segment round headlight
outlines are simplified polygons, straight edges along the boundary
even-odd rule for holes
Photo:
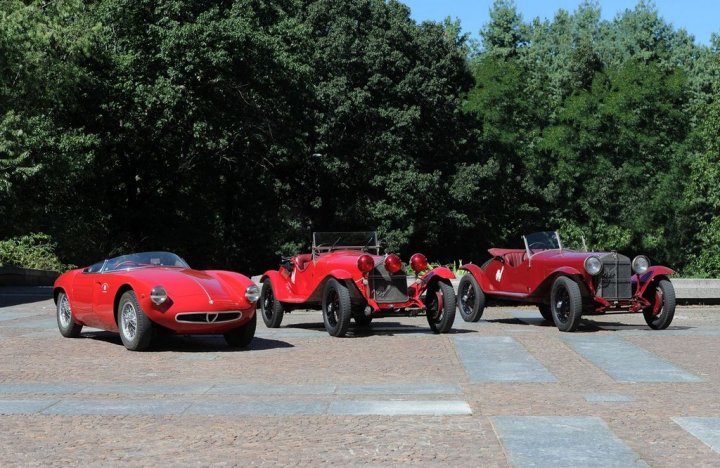
[[[394,274],[401,270],[402,266],[402,261],[398,256],[394,254],[390,254],[385,258],[384,265],[386,269],[390,274]]]
[[[586,258],[584,265],[586,272],[591,275],[594,276],[600,273],[602,269],[602,263],[599,258],[594,256],[591,256]]]
[[[633,271],[637,274],[644,274],[648,269],[650,265],[649,259],[643,255],[639,255],[633,259],[632,263],[632,267]]]
[[[152,302],[158,305],[164,303],[167,299],[167,291],[161,286],[156,286],[151,290],[150,297]]]
[[[420,253],[415,253],[410,259],[411,268],[417,273],[421,272],[428,268],[428,263],[427,259],[424,255]]]
[[[255,302],[259,299],[260,295],[260,290],[257,285],[254,285],[254,284],[247,287],[245,293],[245,297],[251,302]]]

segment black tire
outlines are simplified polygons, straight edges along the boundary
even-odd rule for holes
[[[74,321],[69,299],[65,292],[61,291],[58,295],[56,309],[56,319],[59,330],[62,336],[69,338],[75,338],[79,337],[83,326],[78,324]]]
[[[266,278],[263,282],[261,292],[260,302],[262,317],[265,324],[268,328],[279,328],[282,321],[284,313],[284,308],[281,302],[276,299],[273,290],[271,282],[269,278]]]
[[[658,280],[655,287],[651,292],[655,297],[650,301],[660,300],[662,305],[658,315],[653,315],[652,306],[643,311],[644,318],[649,327],[656,330],[666,329],[673,320],[676,304],[675,290],[670,280],[663,278]]]
[[[545,320],[549,322],[553,322],[554,321],[550,305],[548,304],[539,304],[538,306],[540,313]]]
[[[365,315],[365,309],[367,305],[363,304],[352,305],[352,316],[354,321],[357,326],[369,326],[373,319],[373,315]]]
[[[153,325],[149,318],[145,315],[141,308],[133,291],[129,290],[122,295],[119,302],[117,314],[118,326],[121,339],[127,349],[133,351],[141,351],[146,349],[150,346],[153,336]]]
[[[225,333],[224,337],[228,345],[233,348],[245,348],[249,346],[254,337],[257,324],[257,311],[251,319],[245,324],[237,328],[231,330]]]
[[[582,315],[582,298],[579,286],[575,281],[568,277],[564,276],[560,276],[555,281],[552,288],[550,305],[553,321],[559,330],[565,332],[571,332],[577,329]]]
[[[426,313],[427,320],[430,327],[434,333],[446,333],[451,329],[455,319],[456,303],[456,296],[454,290],[450,284],[443,281],[437,281],[428,288],[425,299]],[[440,298],[443,306],[439,307]]]
[[[322,308],[324,324],[327,331],[331,336],[342,337],[346,335],[352,316],[352,306],[348,289],[346,285],[334,279],[330,279],[325,286],[323,294]]]
[[[480,320],[484,311],[485,305],[485,296],[476,279],[469,272],[461,277],[458,288],[457,301],[460,314],[462,318],[465,322],[476,322]]]

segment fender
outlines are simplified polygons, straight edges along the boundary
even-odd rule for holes
[[[269,278],[276,300],[283,302],[297,302],[297,298],[290,290],[288,280],[282,276],[278,271],[271,270],[264,273],[260,279],[261,287],[262,289],[262,283]]]
[[[451,270],[445,267],[436,267],[426,273],[421,277],[421,282],[425,283],[429,282],[433,277],[438,277],[444,279],[451,280],[456,278],[456,277]]]
[[[486,292],[494,290],[489,281],[485,273],[478,265],[474,264],[465,264],[460,267],[460,269],[469,272],[475,279],[478,283],[482,291]]]
[[[637,281],[638,275],[634,275],[632,278],[632,282],[638,286],[636,293],[637,296],[642,296],[647,288],[649,284],[651,284],[654,279],[659,276],[668,276],[676,273],[675,271],[667,267],[663,266],[652,266],[648,268],[648,271],[639,278],[639,285]]]

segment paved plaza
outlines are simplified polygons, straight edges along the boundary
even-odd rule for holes
[[[120,465],[324,465],[565,466],[720,466],[720,306],[680,306],[669,330],[651,331],[639,315],[616,315],[585,319],[577,333],[561,333],[530,307],[489,307],[480,323],[468,324],[457,318],[452,334],[432,335],[424,317],[376,319],[369,328],[352,329],[347,338],[331,338],[324,330],[320,312],[297,311],[285,316],[281,329],[266,329],[259,319],[257,335],[248,351],[228,350],[222,337],[162,337],[148,353],[127,352],[116,334],[85,328],[80,339],[63,339],[56,328],[54,303],[48,298],[49,289],[0,289],[0,465]]]

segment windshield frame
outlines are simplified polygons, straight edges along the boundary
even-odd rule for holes
[[[312,251],[313,256],[317,256],[339,250],[357,250],[363,252],[375,251],[375,255],[379,255],[380,249],[380,245],[376,231],[349,231],[345,232],[313,232]]]
[[[106,259],[97,273],[108,273],[132,271],[132,270],[150,268],[172,268],[191,269],[186,261],[176,254],[165,251],[148,251],[128,254]],[[129,266],[122,268],[117,267],[125,263]]]
[[[525,235],[522,236],[528,258],[530,258],[538,253],[550,250],[563,250],[561,239],[558,231],[540,231]],[[547,243],[547,248],[531,249],[529,246],[548,241],[553,238],[557,241],[557,246]]]

